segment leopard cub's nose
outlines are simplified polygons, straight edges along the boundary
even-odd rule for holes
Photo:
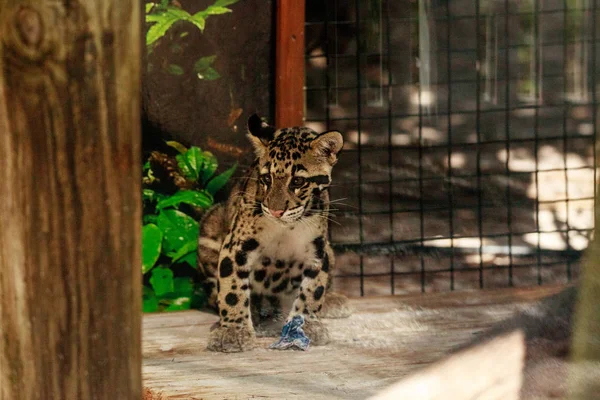
[[[269,209],[270,214],[276,218],[280,218],[283,215],[284,211],[285,210],[277,210]]]

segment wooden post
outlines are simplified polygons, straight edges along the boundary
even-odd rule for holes
[[[279,127],[296,126],[302,125],[304,105],[304,83],[305,79],[304,70],[304,44],[305,0],[278,0],[276,12],[277,16],[276,37],[276,99],[275,126]]]
[[[600,302],[600,200],[595,201],[595,219],[594,238],[590,243],[583,262],[579,288],[578,299],[574,321],[571,354],[572,361],[569,373],[569,399],[578,400],[596,399],[600,390],[600,374],[598,368],[600,364],[600,313],[598,309]],[[596,155],[597,164],[595,168],[600,168],[600,150]]]
[[[140,84],[140,3],[135,0],[63,0],[36,2],[21,0],[3,0],[0,4],[0,400],[63,399],[139,399],[141,395],[141,307],[140,236],[141,216],[139,102]]]

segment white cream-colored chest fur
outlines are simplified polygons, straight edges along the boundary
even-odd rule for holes
[[[312,218],[307,218],[308,221],[288,226],[263,218],[255,222],[263,229],[256,238],[260,245],[253,264],[251,277],[253,292],[257,294],[272,295],[280,297],[294,294],[301,283],[304,270],[313,266],[316,261],[313,241],[317,238],[325,235],[315,216],[315,221],[311,221]]]

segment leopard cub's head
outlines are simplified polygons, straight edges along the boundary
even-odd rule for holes
[[[263,122],[257,115],[252,115],[248,122],[248,137],[256,152],[259,184],[256,200],[260,203],[263,214],[286,224],[294,223],[304,217],[318,212],[323,209],[320,193],[330,185],[332,168],[337,161],[337,156],[343,145],[342,135],[336,131],[329,131],[320,134],[308,128],[302,127],[291,127],[277,130]]]

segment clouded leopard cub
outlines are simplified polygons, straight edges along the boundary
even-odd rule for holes
[[[256,114],[248,120],[248,137],[254,148],[257,157],[245,176],[234,189],[228,203],[214,206],[202,219],[198,250],[200,269],[209,298],[209,304],[218,310],[220,318],[218,326],[212,330],[208,346],[210,350],[228,352],[244,351],[252,348],[255,336],[254,326],[269,309],[282,310],[287,314],[287,321],[299,314],[305,317],[304,331],[315,345],[327,343],[329,335],[318,317],[344,317],[350,315],[345,296],[327,291],[331,284],[331,273],[334,263],[334,254],[327,240],[329,200],[328,186],[331,182],[331,172],[343,143],[342,135],[337,130],[319,134],[309,128],[295,127],[277,130],[261,121]]]

